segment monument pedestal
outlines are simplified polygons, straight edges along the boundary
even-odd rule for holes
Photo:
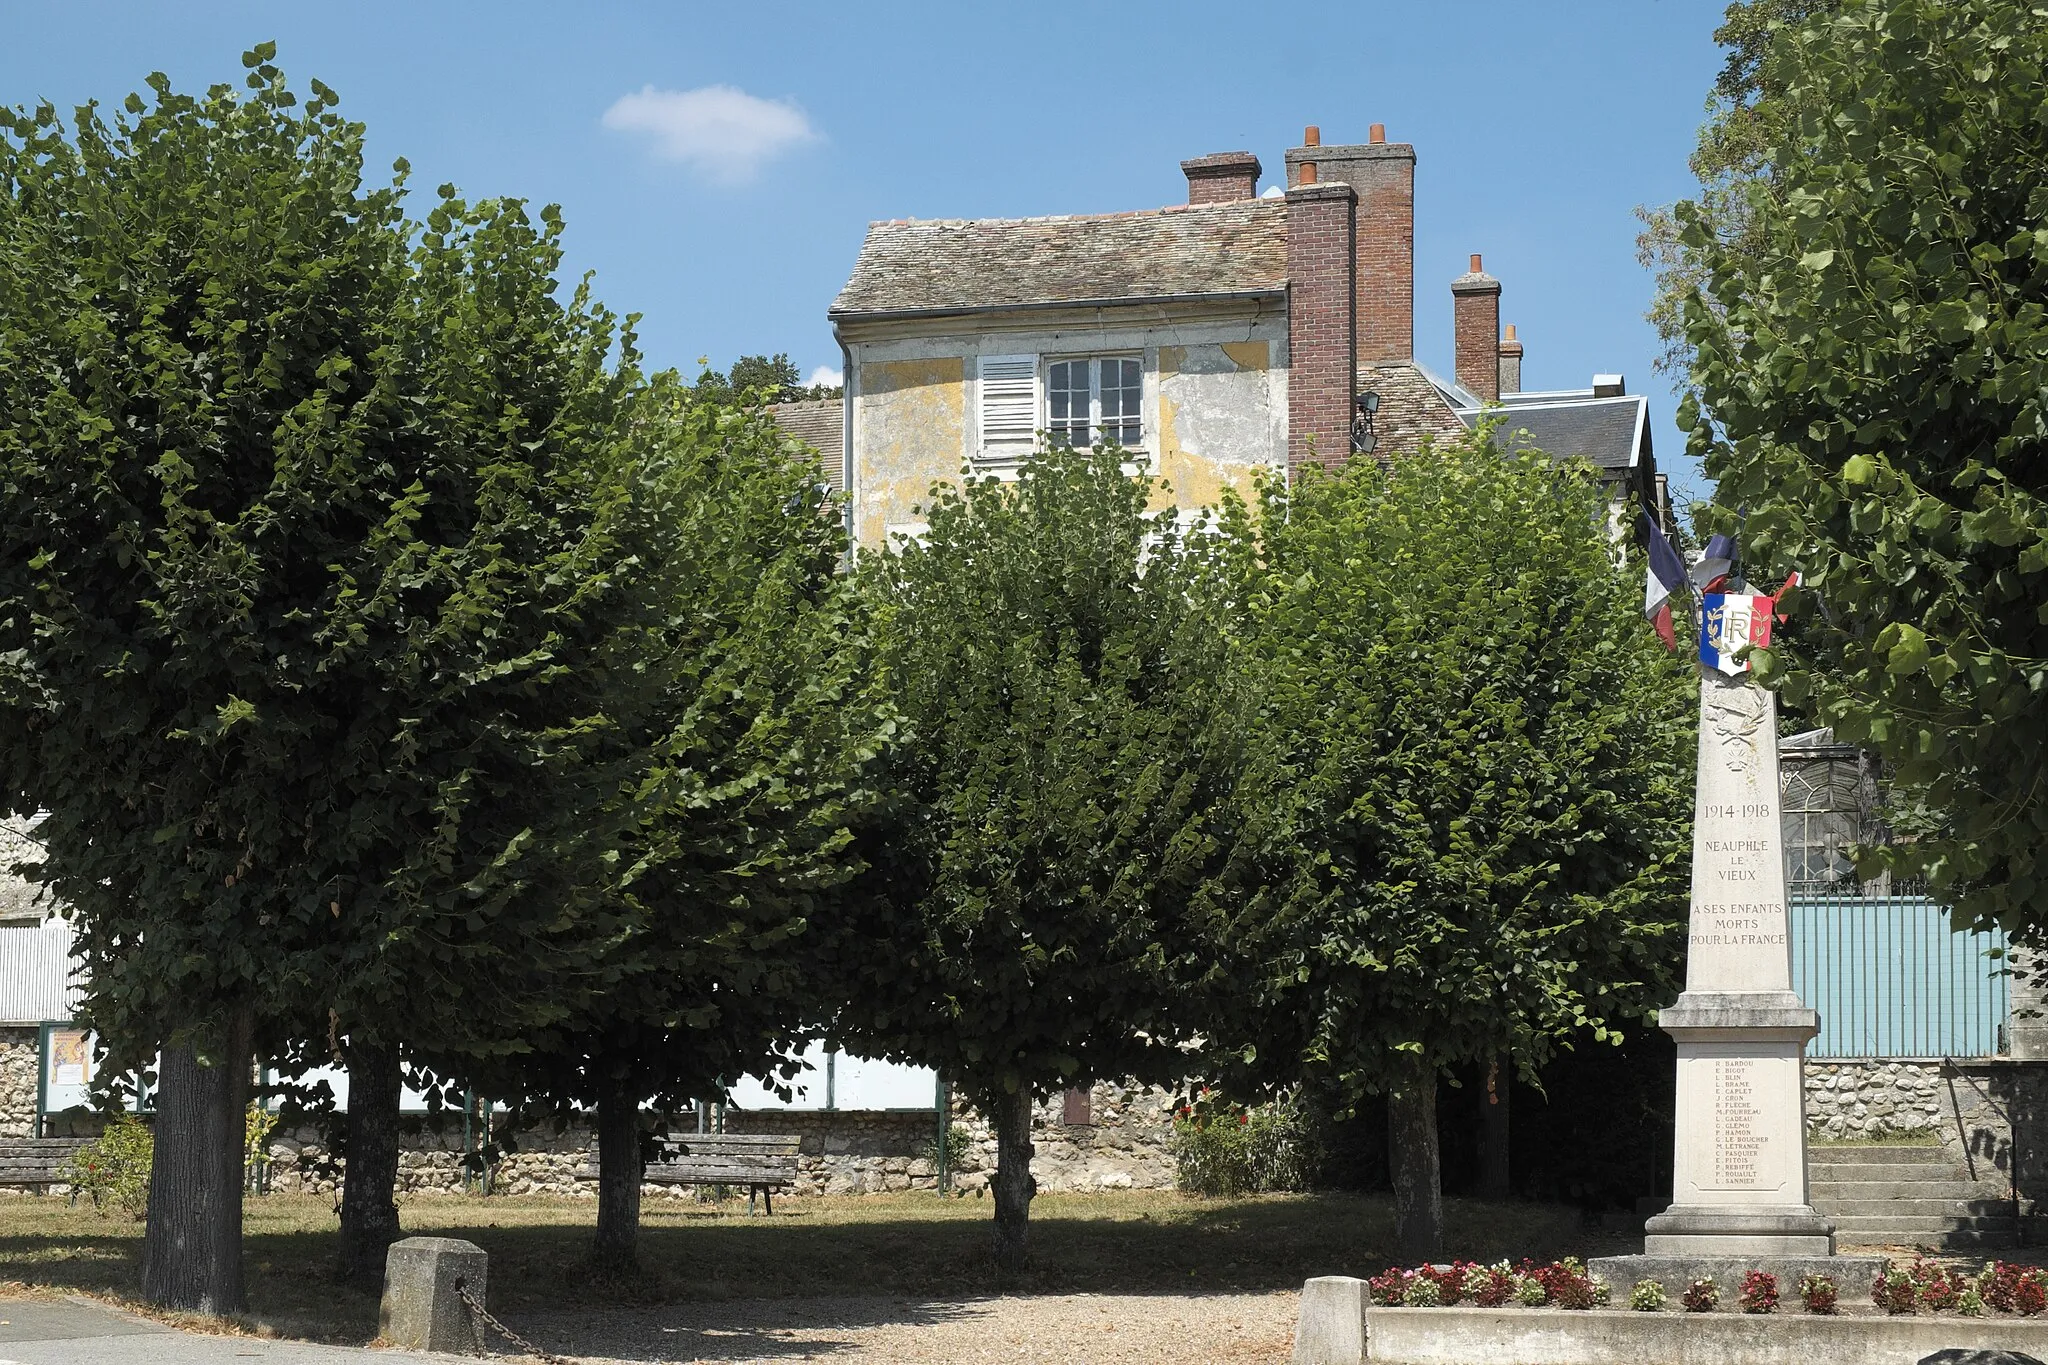
[[[1786,991],[1687,991],[1659,1019],[1678,1044],[1673,1206],[1646,1224],[1645,1253],[1654,1256],[1831,1256],[1834,1227],[1807,1203],[1802,1067],[1804,1044],[1818,1032],[1818,1016]]]

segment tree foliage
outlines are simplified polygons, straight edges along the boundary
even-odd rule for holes
[[[694,396],[701,401],[717,404],[731,404],[747,401],[772,404],[800,399],[821,399],[841,396],[844,387],[824,384],[805,385],[796,366],[784,352],[771,356],[743,355],[736,360],[728,371],[722,372],[704,366],[692,389]]]
[[[84,1014],[125,1064],[160,1049],[196,1085],[243,1068],[251,1038],[267,1051],[337,1022],[353,1037],[502,1048],[570,1009],[607,937],[605,882],[619,769],[602,747],[608,700],[637,686],[617,665],[617,629],[643,601],[630,533],[636,434],[657,418],[630,331],[580,289],[559,299],[560,217],[510,200],[466,202],[447,186],[422,225],[403,217],[404,163],[388,187],[362,188],[362,126],[340,119],[325,85],[301,104],[263,46],[245,57],[248,89],[181,95],[160,74],[111,121],[90,105],[67,123],[48,105],[0,120],[0,674],[0,779],[15,810],[42,811],[40,877],[72,916],[85,969]],[[230,1085],[190,1107],[165,1082],[159,1167],[206,1173],[218,1165],[168,1126],[238,1136],[242,1111]],[[214,1190],[207,1238],[151,1265],[225,1258],[240,1199]],[[177,1290],[193,1306],[236,1307],[240,1273],[222,1259]],[[183,1216],[152,1191],[151,1238]]]
[[[1746,185],[1772,175],[1769,155],[1784,129],[1798,117],[1803,92],[1787,88],[1764,61],[1779,29],[1836,10],[1841,0],[1734,0],[1712,37],[1728,54],[1707,101],[1708,119],[1702,126],[1688,164],[1701,187],[1693,212],[1729,250],[1744,250],[1748,234]],[[1708,268],[1700,254],[1687,244],[1673,206],[1637,209],[1645,228],[1638,238],[1638,259],[1655,273],[1657,288],[1648,316],[1664,347],[1656,366],[1682,381],[1689,373],[1693,355],[1684,320],[1685,300],[1706,280]]]
[[[1184,539],[1172,517],[1147,512],[1156,484],[1127,474],[1119,450],[1043,452],[1009,482],[988,478],[934,490],[923,543],[900,543],[867,560],[862,578],[875,603],[884,682],[904,717],[905,736],[887,768],[897,804],[870,837],[861,914],[841,925],[839,1035],[863,1050],[934,1066],[971,1096],[999,1127],[998,1265],[1013,1270],[1021,1257],[1028,1182],[1030,1100],[1049,1091],[1106,1077],[1179,1078],[1190,1064],[1181,1046],[1200,1025],[1194,997],[1215,963],[1208,880],[1226,843],[1217,822],[1237,761],[1215,567],[1200,535]]]
[[[1700,403],[1680,413],[1719,488],[1726,523],[1746,508],[1747,555],[1760,570],[1804,577],[1787,604],[1806,629],[1759,659],[1759,673],[1846,741],[1871,746],[1890,762],[1896,797],[1924,802],[1934,827],[1889,852],[1899,870],[1925,872],[1969,920],[2040,934],[2048,872],[2039,855],[2048,821],[2038,758],[2048,727],[2048,392],[2048,9],[2027,0],[1854,0],[1837,13],[1779,33],[1762,70],[1800,112],[1767,151],[1775,176],[1745,190],[1752,230],[1746,250],[1731,250],[1702,214],[1681,205],[1688,245],[1709,266],[1709,284],[1687,307]]]
[[[1213,1037],[1219,1070],[1238,1089],[1302,1082],[1345,1103],[1386,1092],[1431,1108],[1439,1074],[1511,1058],[1528,1077],[1557,1047],[1610,1039],[1673,993],[1685,913],[1692,755],[1688,674],[1661,650],[1639,616],[1640,587],[1607,536],[1607,496],[1590,470],[1536,453],[1502,454],[1479,434],[1386,467],[1358,460],[1336,474],[1267,488],[1246,590],[1249,680],[1261,700],[1260,750],[1241,793],[1259,862],[1226,936],[1242,985]]]
[[[636,500],[638,559],[659,570],[651,600],[660,610],[639,624],[630,643],[641,699],[633,710],[616,709],[605,741],[632,770],[618,792],[633,814],[618,822],[615,930],[595,968],[604,981],[559,1022],[527,1032],[524,1051],[507,1059],[442,1063],[492,1095],[518,1100],[525,1121],[590,1109],[621,1126],[619,1150],[605,1157],[631,1169],[600,1172],[639,1191],[638,1130],[643,1102],[670,1112],[750,1074],[770,1074],[803,1033],[830,1018],[813,969],[811,924],[857,868],[850,827],[876,803],[870,769],[894,728],[889,707],[874,694],[866,616],[842,565],[846,542],[815,462],[764,415],[692,402],[649,435],[648,485]],[[611,1220],[600,1195],[600,1257],[622,1267],[633,1260],[630,1207]]]

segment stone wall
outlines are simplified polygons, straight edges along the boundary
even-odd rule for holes
[[[1083,1123],[1068,1124],[1064,1095],[1040,1103],[1035,1112],[1033,1173],[1043,1192],[1172,1188],[1175,1172],[1169,1149],[1172,1096],[1163,1090],[1102,1082],[1091,1089]],[[936,1188],[937,1115],[928,1111],[728,1111],[726,1132],[795,1134],[800,1138],[799,1176],[791,1192],[798,1195],[883,1193]],[[593,1160],[594,1135],[588,1124],[577,1121],[559,1133],[550,1128],[521,1132],[494,1174],[494,1191],[507,1194],[559,1194],[595,1198],[595,1184],[578,1175]],[[398,1189],[410,1194],[453,1194],[464,1192],[462,1127],[458,1121],[438,1132],[409,1123],[402,1139]],[[340,1170],[317,1130],[304,1127],[272,1136],[270,1188],[278,1192],[334,1193]],[[975,1193],[986,1188],[996,1162],[996,1142],[986,1122],[971,1106],[956,1100],[951,1119],[967,1133],[966,1150],[952,1174],[952,1188]],[[692,1188],[646,1186],[646,1197],[695,1199]]]
[[[1972,1179],[2015,1185],[2030,1199],[2048,1196],[2048,1169],[2042,1166],[2044,1098],[2048,1098],[2048,1064],[2000,1059],[1959,1062],[1870,1060],[1810,1061],[1805,1065],[1806,1117],[1810,1137],[1823,1141],[1935,1137]]]
[[[40,1054],[40,1031],[36,1026],[0,1028],[0,1137],[24,1138],[33,1136],[37,1097],[37,1072]]]
[[[1032,1171],[1041,1191],[1091,1191],[1121,1189],[1170,1189],[1175,1184],[1175,1167],[1170,1152],[1172,1096],[1167,1090],[1104,1081],[1089,1090],[1088,1123],[1069,1125],[1064,1120],[1066,1105],[1063,1095],[1039,1103],[1034,1112]],[[985,1188],[996,1166],[996,1142],[990,1126],[972,1107],[956,1102],[954,1119],[968,1129],[968,1154],[954,1180],[956,1188],[977,1190]]]

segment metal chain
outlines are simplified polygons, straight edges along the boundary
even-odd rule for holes
[[[488,1327],[511,1343],[526,1355],[540,1359],[548,1365],[572,1365],[567,1359],[538,1347],[509,1328],[487,1310],[482,1302],[472,1296],[463,1284],[458,1281],[456,1291],[459,1297],[469,1308],[477,1327],[476,1335],[479,1351],[484,1349],[484,1328]]]

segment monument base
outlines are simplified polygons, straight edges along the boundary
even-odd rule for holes
[[[1748,1272],[1761,1270],[1775,1275],[1786,1313],[1797,1308],[1799,1282],[1807,1275],[1825,1274],[1835,1282],[1842,1303],[1869,1304],[1874,1283],[1888,1263],[1885,1257],[1782,1254],[1734,1255],[1683,1252],[1593,1258],[1587,1268],[1607,1278],[1618,1305],[1626,1302],[1628,1291],[1639,1280],[1654,1279],[1663,1285],[1673,1302],[1694,1279],[1712,1277],[1721,1290],[1724,1308],[1732,1305]]]
[[[1645,1253],[1652,1256],[1778,1257],[1832,1257],[1834,1253],[1834,1224],[1807,1205],[1675,1205],[1645,1222]]]

